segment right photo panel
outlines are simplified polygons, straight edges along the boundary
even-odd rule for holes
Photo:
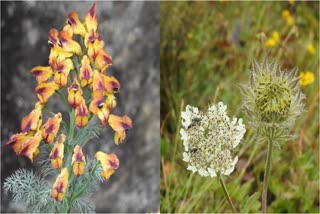
[[[161,103],[160,120],[160,155],[161,159],[160,206],[160,213],[286,213],[319,213],[319,25],[319,2],[284,1],[280,2],[238,2],[217,1],[213,2],[160,2],[160,59],[161,77],[160,90]]]

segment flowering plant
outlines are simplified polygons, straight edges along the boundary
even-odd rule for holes
[[[186,106],[186,111],[182,112],[181,115],[182,120],[181,122],[183,127],[180,131],[184,146],[183,160],[189,163],[187,169],[192,171],[193,173],[197,172],[202,176],[209,176],[214,177],[218,176],[229,202],[234,212],[236,212],[221,175],[228,175],[233,172],[235,165],[238,161],[238,157],[233,158],[232,153],[233,149],[238,146],[246,131],[244,124],[242,123],[242,119],[238,119],[233,117],[232,121],[226,113],[227,106],[220,102],[216,105],[209,105],[207,112],[200,112],[197,107]]]
[[[4,186],[5,190],[13,192],[14,200],[23,202],[30,212],[94,212],[94,206],[88,198],[100,181],[109,179],[119,166],[119,160],[115,154],[98,151],[93,160],[85,156],[82,150],[91,139],[98,136],[103,127],[108,128],[109,126],[115,131],[114,140],[116,145],[122,144],[126,137],[126,131],[134,126],[129,116],[120,116],[113,114],[116,104],[115,94],[120,92],[120,82],[113,76],[106,75],[107,69],[112,63],[112,58],[104,49],[104,43],[98,31],[98,23],[95,3],[85,16],[84,22],[81,22],[76,12],[71,12],[66,19],[66,24],[60,32],[54,28],[50,30],[48,35],[49,39],[50,52],[48,66],[35,66],[30,73],[34,75],[38,84],[35,89],[38,100],[33,110],[21,120],[21,132],[13,135],[6,145],[13,149],[18,156],[25,156],[32,161],[37,159],[42,167],[41,177],[32,172],[20,170],[5,180]],[[61,112],[53,113],[45,105],[55,93],[64,103],[68,111],[69,119],[69,124],[64,120],[65,116]],[[56,176],[51,189],[49,182],[44,179],[47,175]],[[93,120],[94,116],[98,117],[102,125],[95,125]],[[47,115],[47,120],[43,125],[43,119]]]

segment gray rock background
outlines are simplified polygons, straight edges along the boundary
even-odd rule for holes
[[[113,142],[113,131],[105,129],[99,139],[87,144],[84,152],[92,158],[97,150],[116,153],[120,160],[120,167],[108,182],[104,182],[99,189],[93,196],[96,206],[96,212],[155,212],[159,210],[159,184],[160,174],[159,167],[160,163],[159,146],[160,105],[159,94],[160,73],[159,54],[159,20],[159,2],[97,2],[97,12],[99,24],[99,30],[106,45],[106,49],[113,58],[113,66],[107,70],[121,82],[121,92],[117,97],[118,105],[114,113],[121,115],[127,114],[133,119],[134,128],[128,132],[125,143],[116,147]],[[20,131],[20,120],[31,111],[37,99],[33,91],[36,86],[35,78],[28,72],[37,65],[47,65],[49,50],[47,43],[47,32],[54,27],[61,31],[69,12],[78,11],[81,21],[93,2],[1,2],[1,183],[18,168],[32,168],[39,171],[26,157],[17,157],[12,150],[4,146],[11,135]],[[14,204],[9,196],[3,193],[1,188],[1,212],[25,212],[24,208],[20,205]],[[61,103],[58,99],[52,98],[48,104],[50,110],[66,112]]]

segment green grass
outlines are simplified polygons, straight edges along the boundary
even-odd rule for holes
[[[229,176],[224,178],[231,197],[238,211],[247,212],[261,212],[261,195],[267,143],[257,143],[254,132],[247,126],[248,119],[243,113],[239,84],[247,83],[251,64],[254,58],[259,62],[267,56],[271,60],[277,60],[285,71],[298,67],[298,72],[308,70],[314,73],[315,82],[301,89],[306,96],[305,105],[306,111],[294,125],[290,133],[297,136],[294,140],[283,142],[274,147],[268,197],[268,212],[319,212],[319,100],[315,100],[319,90],[319,2],[296,2],[292,5],[286,2],[161,2],[160,8],[161,36],[160,53],[161,67],[161,194],[160,212],[232,212],[217,179],[203,177],[186,170],[187,165],[182,160],[183,147],[179,132],[181,127],[180,112],[189,104],[204,110],[209,103],[221,101],[228,105],[228,114],[243,118],[247,128],[245,137],[235,153],[240,157],[235,171]],[[270,37],[273,31],[279,32],[280,40],[275,47],[268,48],[264,46],[265,40]],[[289,26],[283,18],[281,14],[284,9],[290,10],[295,20],[295,26]],[[304,129],[302,153],[299,153],[298,139]],[[317,51],[312,56],[306,48],[311,42]]]

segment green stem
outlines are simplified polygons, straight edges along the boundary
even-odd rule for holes
[[[218,173],[218,178],[222,187],[226,197],[227,197],[229,203],[233,211],[233,213],[237,213],[236,209],[235,208],[228,192],[226,186],[222,177],[220,173]]]
[[[272,155],[273,145],[273,140],[274,130],[275,129],[271,128],[271,134],[269,137],[268,147],[266,164],[265,167],[264,179],[263,184],[262,201],[262,211],[263,213],[267,213],[267,199],[268,183],[270,172]]]
[[[71,112],[72,109],[68,102],[67,98],[58,90],[55,91],[55,92],[62,100],[67,108],[68,112]]]
[[[92,176],[93,174],[96,170],[99,164],[99,162],[97,162],[91,172],[89,178],[90,178],[84,186],[71,198],[70,203],[70,208],[74,202],[81,194],[88,186],[91,182]]]

